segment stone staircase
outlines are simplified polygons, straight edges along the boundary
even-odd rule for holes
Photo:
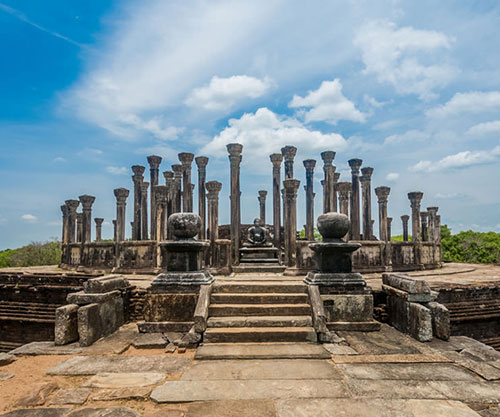
[[[299,342],[317,342],[317,336],[312,326],[311,308],[307,291],[307,286],[300,281],[268,280],[238,280],[219,280],[214,285],[209,307],[208,327],[204,334],[204,343]]]

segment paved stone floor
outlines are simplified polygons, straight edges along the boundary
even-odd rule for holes
[[[419,343],[386,325],[377,333],[338,333],[346,342],[325,345],[299,344],[270,344],[208,345],[181,353],[165,353],[165,348],[151,349],[136,349],[132,345],[138,335],[133,324],[122,326],[119,332],[88,348],[73,346],[57,348],[49,343],[34,343],[17,350],[12,357],[2,357],[0,374],[10,376],[0,381],[0,415],[24,417],[101,417],[142,416],[146,417],[275,416],[285,417],[310,416],[412,416],[416,417],[441,416],[445,417],[500,416],[500,353],[472,339],[454,336],[450,342]]]

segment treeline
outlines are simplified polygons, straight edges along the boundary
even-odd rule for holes
[[[8,249],[0,252],[0,268],[11,267],[21,267],[45,265],[56,265],[60,263],[61,259],[61,247],[60,242],[53,241],[51,242],[33,242],[26,246],[16,249]]]

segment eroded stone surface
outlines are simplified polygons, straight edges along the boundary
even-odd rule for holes
[[[89,396],[92,390],[88,388],[70,388],[66,389],[62,389],[58,390],[52,399],[50,404],[57,405],[66,405],[70,404],[75,405],[80,405],[85,403]]]
[[[66,415],[70,410],[70,408],[37,408],[35,409],[20,409],[9,412],[0,416],[4,417],[61,417]]]
[[[189,405],[187,410],[186,417],[270,417],[276,417],[275,404],[271,401],[262,400],[240,401],[234,400],[232,401],[197,402]]]
[[[112,407],[108,408],[87,408],[71,412],[67,417],[140,417],[140,414],[138,412],[127,407]]]
[[[141,372],[142,373],[99,373],[88,380],[84,385],[93,388],[113,388],[136,387],[141,387],[155,385],[161,383],[165,377],[165,374]]]
[[[95,392],[91,397],[91,401],[110,401],[130,399],[140,399],[142,400],[148,398],[152,390],[152,387],[136,387],[132,388],[103,389]]]
[[[44,405],[48,396],[58,387],[56,383],[44,383],[46,384],[37,385],[31,388],[29,393],[19,399],[16,404],[16,407],[24,407],[37,406]]]
[[[348,346],[337,344],[327,343],[329,344],[323,344],[323,347],[329,352],[334,355],[356,355],[358,354],[354,349],[349,346]]]
[[[431,387],[444,394],[448,399],[457,400],[465,402],[484,402],[495,403],[500,401],[500,386],[496,383],[475,382],[465,381],[431,381],[430,383]]]
[[[16,360],[15,356],[5,353],[0,353],[0,366],[4,366],[9,364],[15,361]]]
[[[0,373],[0,381],[4,381],[10,379],[14,377],[14,374],[4,373]]]
[[[48,341],[44,342],[34,342],[26,344],[9,352],[10,354],[18,356],[58,355],[71,355],[78,354],[82,352],[82,348],[76,343],[71,344],[63,346],[56,346],[54,342]]]
[[[387,399],[446,399],[447,397],[441,392],[432,387],[429,381],[390,380],[367,380],[349,379],[346,384],[356,398],[361,397]]]
[[[168,342],[162,333],[140,333],[133,342],[133,346],[138,349],[146,349],[165,348]]]

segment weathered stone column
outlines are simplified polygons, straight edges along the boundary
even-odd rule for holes
[[[340,213],[349,216],[349,199],[352,188],[351,182],[337,182],[336,186],[338,194],[339,206]]]
[[[300,181],[296,179],[285,179],[283,182],[285,193],[285,200],[286,222],[284,225],[284,231],[285,237],[284,241],[285,245],[285,265],[288,267],[293,267],[296,263],[296,236],[297,232],[296,217],[296,202],[297,192],[300,185]]]
[[[222,188],[222,184],[217,181],[210,181],[205,184],[206,189],[208,192],[207,196],[208,204],[208,238],[210,242],[210,266],[215,267],[217,263],[216,260],[216,241],[218,237],[219,209],[219,193]]]
[[[310,159],[302,161],[306,170],[306,184],[305,188],[306,194],[306,218],[305,233],[306,239],[310,241],[314,241],[314,198],[315,196],[313,187],[314,177],[314,169],[316,164],[316,160]]]
[[[202,221],[200,232],[199,239],[206,239],[207,220],[206,209],[206,189],[205,185],[206,181],[206,167],[210,158],[204,156],[200,156],[195,158],[196,163],[198,168],[198,214]]]
[[[68,218],[69,210],[68,205],[64,204],[60,206],[62,214],[62,228],[61,243],[63,244],[67,244],[68,242]]]
[[[422,241],[428,241],[428,213],[424,211],[423,211],[421,212],[420,213],[421,221]]]
[[[158,242],[166,240],[167,211],[168,188],[162,185],[158,185],[153,188],[153,192],[155,193],[156,209],[156,217],[157,221],[156,230],[156,237]]]
[[[429,217],[428,224],[428,237],[430,242],[436,243],[437,238],[436,240],[437,235],[436,230],[436,218],[439,207],[427,207],[428,217]]]
[[[173,164],[172,169],[174,173],[175,195],[174,208],[174,212],[182,212],[182,165],[178,164]]]
[[[78,243],[82,243],[83,241],[83,213],[76,213],[76,221],[77,237],[77,241]]]
[[[166,216],[167,222],[171,214],[175,213],[174,203],[175,195],[175,184],[174,175],[173,171],[164,171],[163,173],[165,180],[165,185],[167,188],[167,199]],[[170,241],[173,237],[171,232],[167,226],[167,232],[166,239]]]
[[[142,181],[141,184],[141,240],[148,240],[149,237],[148,230],[149,225],[148,220],[148,192],[149,182]]]
[[[92,206],[95,201],[95,197],[90,195],[83,195],[78,197],[82,205],[82,243],[89,243],[93,240],[91,238],[92,220]]]
[[[117,221],[115,220],[112,221],[113,225],[113,241],[116,242],[117,242]]]
[[[333,197],[332,199],[333,203],[333,208],[336,213],[338,210],[338,203],[337,188],[336,186],[339,180],[341,174],[337,172],[336,171],[333,175],[333,185],[332,189]]]
[[[102,226],[104,219],[105,218],[94,218],[96,231],[96,237],[95,241],[98,242],[102,241]]]
[[[191,184],[191,170],[192,162],[194,158],[194,154],[187,152],[178,153],[178,157],[182,165],[182,173],[183,185],[182,183],[183,191],[183,202],[182,206],[183,212],[193,212],[193,198]]]
[[[359,170],[362,163],[362,159],[352,159],[347,162],[351,168],[352,180],[351,207],[351,238],[354,240],[360,240],[360,198],[359,175]]]
[[[375,188],[375,193],[378,197],[379,213],[379,240],[386,242],[388,241],[387,230],[388,232],[387,215],[387,211],[388,197],[390,193],[390,187],[383,186]]]
[[[323,214],[327,212],[326,210],[327,208],[327,200],[325,192],[326,194],[325,179],[321,180],[320,181],[322,187],[323,199]],[[334,188],[336,188],[335,186]]]
[[[363,240],[371,240],[373,235],[373,231],[371,225],[372,216],[371,213],[371,177],[374,169],[370,167],[366,167],[361,169],[362,176],[358,177],[361,183],[362,195],[362,213],[363,235]]]
[[[240,166],[242,158],[241,152],[242,154],[243,145],[236,143],[227,144],[227,149],[229,154],[230,166],[230,175],[231,189],[230,193],[231,211],[231,223],[230,227],[231,231],[231,236],[232,258],[233,265],[239,265],[239,254],[241,229],[240,186]]]
[[[324,173],[323,202],[324,213],[332,212],[333,211],[337,211],[337,204],[335,196],[334,174],[336,169],[333,165],[333,161],[335,157],[336,153],[333,151],[325,151],[321,153],[321,157],[324,163],[323,169]]]
[[[122,188],[118,188],[114,190],[114,194],[116,198],[116,241],[120,242],[125,240],[125,233],[126,211],[126,200],[129,195],[129,190]]]
[[[152,240],[156,240],[156,223],[157,225],[156,216],[156,209],[155,194],[153,191],[155,186],[158,185],[159,177],[159,167],[162,160],[160,156],[153,155],[146,158],[150,166],[150,184],[151,188],[150,199],[150,215],[151,217],[150,236]]]
[[[142,229],[141,214],[141,185],[144,179],[145,166],[135,165],[131,167],[134,174],[132,178],[134,186],[134,210],[132,236],[132,240],[141,240]]]
[[[421,247],[421,227],[420,210],[421,200],[423,197],[423,193],[416,191],[408,193],[408,197],[410,201],[411,210],[412,228],[412,242],[414,242],[414,256],[415,262],[418,266],[422,267]]]
[[[293,168],[294,160],[297,150],[297,148],[293,146],[287,145],[281,149],[281,151],[285,161],[285,176],[284,174],[285,179],[293,179],[294,175]]]
[[[390,242],[392,238],[392,222],[393,218],[391,217],[387,217],[387,240]]]
[[[260,210],[260,219],[264,227],[266,223],[266,201],[267,191],[265,190],[259,190],[258,193],[259,194],[258,198]]]
[[[407,215],[402,215],[401,218],[402,222],[403,234],[403,240],[404,242],[408,242],[408,226],[409,216]]]
[[[273,167],[273,215],[274,237],[274,246],[281,249],[281,189],[280,191],[281,183],[281,166],[283,159],[283,154],[275,153],[270,155],[270,159],[272,163]]]

